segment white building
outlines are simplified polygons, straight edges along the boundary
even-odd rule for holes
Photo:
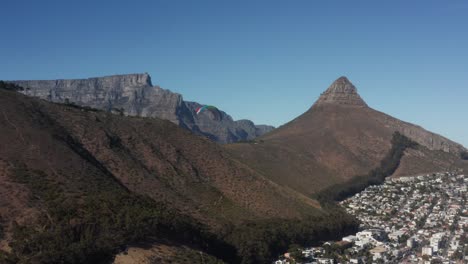
[[[351,236],[344,237],[343,236],[342,241],[353,243],[354,242],[358,239],[357,238],[356,236],[349,235]]]
[[[423,247],[422,249],[422,253],[423,257],[425,255],[432,256],[433,250],[432,252],[432,247]]]
[[[361,231],[356,234],[358,240],[369,240],[367,239],[372,238],[372,234],[374,234],[370,231]]]
[[[333,259],[323,258],[318,258],[316,259],[317,263],[322,264],[334,264],[334,263]]]
[[[402,230],[400,230],[393,232],[388,235],[389,239],[393,240],[394,241],[398,241],[399,238],[406,234],[406,232]]]
[[[412,237],[408,239],[406,243],[408,248],[414,248],[416,243],[415,244],[415,239]]]
[[[434,253],[438,251],[442,240],[445,234],[445,233],[441,232],[443,233],[438,233],[433,235],[430,240],[430,245],[432,248]]]

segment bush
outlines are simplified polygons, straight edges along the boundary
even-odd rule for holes
[[[13,91],[23,91],[24,89],[24,88],[15,84],[2,81],[0,81],[0,89],[8,90]]]
[[[67,105],[66,106],[81,110],[81,111],[94,112],[99,112],[103,110],[101,110],[87,106],[84,106],[78,105],[73,102],[71,102],[68,98],[64,101],[63,105]],[[60,103],[59,103],[57,104],[62,104]]]
[[[247,223],[229,233],[226,239],[237,248],[242,264],[267,263],[271,263],[278,255],[287,251],[291,245],[295,244],[303,246],[318,246],[321,241],[334,240],[358,231],[358,223],[356,219],[348,214],[341,208],[336,206],[326,208],[327,214],[319,217],[310,217],[300,220],[272,219]]]
[[[398,167],[406,149],[416,147],[418,143],[416,143],[405,136],[397,132],[395,132],[392,139],[392,147],[385,157],[381,162],[379,167],[373,170],[366,175],[352,177],[352,179],[345,183],[333,185],[318,193],[316,198],[322,203],[331,203],[334,201],[341,201],[362,191],[367,187],[371,185],[377,185],[382,184],[385,180],[385,178],[393,174]]]
[[[144,241],[150,239],[166,239],[192,245],[229,263],[269,263],[281,253],[285,252],[292,243],[306,246],[315,245],[321,241],[337,239],[358,231],[358,221],[336,205],[330,204],[322,207],[326,213],[320,216],[304,218],[300,220],[273,219],[244,223],[239,226],[226,225],[224,231],[214,234],[208,231],[207,227],[191,218],[174,210],[168,205],[156,202],[150,198],[132,193],[121,186],[104,166],[76,140],[67,134],[64,129],[56,126],[56,137],[66,143],[69,148],[79,155],[100,173],[88,173],[85,181],[64,175],[48,174],[44,172],[31,170],[23,164],[15,164],[14,177],[16,181],[28,186],[32,193],[33,201],[46,211],[36,222],[23,226],[16,225],[13,229],[12,256],[7,256],[4,262],[19,263],[90,263],[105,262],[111,259],[114,254],[130,243]],[[119,148],[119,139],[108,134],[113,148]]]
[[[466,160],[468,160],[468,152],[466,151],[462,151],[460,155],[461,157],[461,159]]]
[[[133,242],[144,241],[150,238],[164,238],[197,246],[202,250],[226,260],[236,259],[236,253],[234,248],[225,243],[216,236],[209,232],[205,226],[161,203],[156,202],[148,197],[137,195],[129,192],[109,178],[101,179],[96,179],[90,176],[87,183],[78,187],[85,189],[78,195],[70,196],[63,183],[59,184],[54,182],[49,175],[40,171],[32,171],[23,165],[16,165],[15,180],[27,185],[31,190],[36,203],[41,203],[48,212],[39,217],[36,223],[29,223],[25,226],[16,225],[13,229],[13,239],[11,243],[13,250],[12,262],[31,263],[99,263],[108,261],[123,247]],[[106,185],[107,189],[86,186]]]

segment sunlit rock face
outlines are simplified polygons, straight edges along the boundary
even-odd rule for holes
[[[154,117],[168,120],[190,130],[195,133],[206,136],[214,141],[221,143],[229,143],[246,140],[251,140],[274,129],[274,127],[262,125],[258,126],[248,120],[235,121],[223,111],[219,111],[219,117],[216,118],[208,113],[197,115],[196,110],[202,104],[184,101],[182,95],[152,85],[150,74],[145,73],[141,74],[126,74],[84,79],[50,80],[11,81],[25,88],[24,94],[37,97],[54,102],[64,103],[68,102],[83,106],[87,106],[108,111],[116,111],[131,116]]]

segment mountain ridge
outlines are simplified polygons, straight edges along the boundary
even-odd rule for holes
[[[320,217],[328,214],[316,201],[297,192],[273,182],[251,168],[231,157],[220,145],[205,138],[197,136],[167,120],[116,115],[100,110],[68,104],[53,103],[16,92],[0,89],[0,129],[2,133],[0,155],[0,263],[7,257],[27,263],[33,263],[84,262],[95,257],[108,257],[137,238],[150,238],[147,234],[168,239],[165,232],[179,234],[189,246],[193,243],[210,253],[208,243],[229,243],[228,248],[236,247],[239,251],[248,249],[243,236],[238,234],[237,228],[249,228],[242,223],[281,221],[296,222],[307,217]],[[249,259],[257,256],[238,253],[237,257]],[[267,251],[264,257],[270,259],[277,252]],[[199,235],[209,240],[197,241]],[[355,225],[348,221],[351,228]]]
[[[419,144],[416,148],[407,150],[394,176],[411,175],[446,170],[454,167],[460,161],[460,153],[465,149],[462,145],[410,123],[399,120],[369,107],[359,95],[357,90],[348,79],[343,77],[332,83],[312,106],[305,112],[291,121],[260,137],[253,143],[240,143],[230,144],[225,146],[232,155],[266,175],[279,184],[287,186],[308,196],[312,196],[322,189],[334,184],[342,183],[357,175],[364,175],[373,169],[377,167],[391,147],[391,140],[394,133],[398,132]]]
[[[321,111],[329,107],[335,107],[339,106],[344,108],[349,107],[351,112],[352,107],[360,107],[367,111],[369,110],[377,112],[381,115],[382,119],[380,121],[383,126],[391,128],[414,140],[418,143],[432,150],[440,150],[451,153],[458,154],[466,149],[463,145],[455,142],[439,134],[427,130],[421,126],[400,120],[382,112],[369,107],[367,103],[360,96],[357,89],[346,76],[341,76],[328,87],[307,111],[300,116],[298,118],[308,114],[310,112]],[[297,118],[279,127],[278,129],[289,124],[294,122]]]
[[[151,200],[170,205],[177,213],[169,213],[169,223],[176,222],[174,227],[190,234],[195,226],[182,224],[175,220],[180,219],[205,224],[199,228],[218,235],[214,237],[200,235],[215,245],[219,243],[247,263],[267,263],[286,249],[291,242],[307,244],[338,238],[357,231],[357,222],[336,208],[320,205],[313,197],[323,189],[367,173],[379,165],[392,147],[391,140],[397,129],[405,130],[415,138],[434,137],[423,145],[412,148],[403,153],[395,177],[399,174],[430,172],[455,166],[460,157],[456,155],[458,145],[411,124],[398,120],[366,106],[344,103],[343,98],[332,97],[323,104],[314,105],[302,115],[281,127],[252,141],[225,145],[220,145],[205,138],[196,136],[168,120],[120,115],[67,103],[52,103],[12,92],[22,87],[11,87],[10,91],[0,91],[0,126],[2,132],[0,154],[0,201],[14,201],[14,208],[8,203],[0,202],[0,214],[8,217],[1,220],[0,225],[6,227],[6,236],[0,236],[0,246],[4,248],[13,238],[13,256],[27,260],[53,257],[57,260],[76,256],[63,252],[62,247],[72,254],[75,243],[91,243],[84,250],[92,250],[95,239],[81,241],[81,234],[77,239],[62,244],[64,236],[54,224],[57,220],[73,232],[81,232],[80,224],[87,226],[94,221],[93,215],[100,215],[105,220],[100,223],[106,231],[107,222],[111,220],[116,233],[122,235],[116,242],[107,242],[106,237],[96,236],[101,239],[100,245],[124,246],[130,241],[126,236],[133,233],[132,218],[144,225],[136,228],[138,234],[145,231],[147,216],[140,212],[155,214]],[[349,100],[356,102],[357,89],[341,81],[331,89],[329,94],[346,94],[354,97]],[[199,103],[183,104],[189,112],[197,108]],[[112,222],[125,213],[125,226],[120,221]],[[43,234],[49,243],[44,243],[47,254],[43,255]],[[106,256],[116,251],[100,248]],[[79,252],[86,257],[94,257],[88,251]],[[203,250],[210,250],[202,239]],[[44,226],[42,221],[46,221],[46,229],[33,227]],[[221,257],[217,251],[212,249],[214,256]],[[140,210],[133,210],[135,202]]]
[[[219,109],[221,119],[216,119],[206,115],[198,115],[192,105],[199,103],[184,101],[182,95],[157,86],[153,86],[150,74],[144,73],[142,74],[124,74],[82,79],[38,80],[24,81],[7,81],[26,88],[22,93],[54,102],[63,103],[67,102],[132,116],[156,117],[168,120],[197,134],[205,136],[219,143],[228,143],[245,140],[251,140],[275,128],[265,125],[257,125],[239,120],[235,121],[227,114]]]

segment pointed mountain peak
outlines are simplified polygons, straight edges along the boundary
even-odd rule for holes
[[[349,81],[347,77],[343,76],[341,76],[331,84],[329,88],[326,91],[326,93],[346,93],[350,94],[357,93],[355,86]]]
[[[363,106],[367,106],[367,105],[358,93],[356,87],[349,81],[347,77],[343,76],[333,82],[326,91],[322,93],[320,97],[314,105],[334,104],[343,105]]]

